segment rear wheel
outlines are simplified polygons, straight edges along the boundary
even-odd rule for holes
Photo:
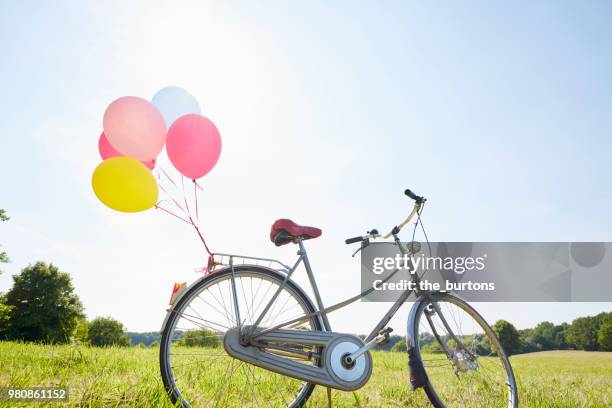
[[[433,405],[437,407],[458,407],[477,406],[513,408],[518,407],[518,394],[514,375],[508,358],[494,332],[481,315],[463,300],[453,295],[440,293],[431,295],[430,299],[421,303],[416,311],[413,330],[415,342],[415,356],[422,360],[428,380],[424,389]]]
[[[213,273],[195,284],[175,305],[164,327],[160,347],[160,365],[163,382],[171,400],[184,406],[204,407],[301,407],[312,393],[314,385],[303,381],[283,376],[232,358],[226,353],[222,343],[225,332],[237,324],[232,291],[231,270],[227,268]],[[252,325],[284,280],[286,276],[268,269],[249,266],[235,267],[235,282],[240,319],[243,326]],[[264,328],[316,311],[308,298],[292,281],[288,281],[258,326]],[[320,321],[316,316],[307,321],[291,328],[309,330],[321,330]]]

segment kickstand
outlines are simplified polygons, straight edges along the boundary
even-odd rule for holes
[[[332,390],[329,386],[327,389],[328,405],[329,408],[332,408]]]

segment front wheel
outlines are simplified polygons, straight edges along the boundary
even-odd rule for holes
[[[437,408],[450,407],[495,407],[514,408],[518,407],[518,395],[516,383],[510,362],[494,332],[481,315],[461,298],[445,293],[436,293],[419,303],[408,327],[409,333],[412,333],[412,344],[415,359],[422,361],[426,375],[424,389],[432,404]]]

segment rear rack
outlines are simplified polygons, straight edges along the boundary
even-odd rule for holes
[[[265,267],[279,271],[287,274],[292,269],[289,266],[277,260],[268,258],[254,257],[234,254],[218,253],[212,253],[208,260],[208,266],[202,270],[206,274],[213,274],[218,266],[252,265]]]

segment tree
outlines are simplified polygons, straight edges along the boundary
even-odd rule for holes
[[[38,341],[52,343],[64,343],[69,342],[79,319],[83,316],[83,307],[78,297],[74,292],[70,276],[53,265],[42,262],[38,262],[23,269],[21,273],[13,276],[14,285],[5,296],[6,305],[10,307],[9,316],[9,321],[5,337],[11,340]]]
[[[599,346],[602,351],[612,351],[612,322],[605,322],[600,328],[598,332],[598,342]]]
[[[554,347],[555,337],[555,326],[553,323],[546,321],[540,323],[533,329],[532,336],[534,342],[540,345],[541,350],[550,350]]]
[[[522,353],[527,353],[541,351],[541,345],[535,341],[534,328],[524,329],[518,330],[521,342],[522,348]]]
[[[88,332],[88,340],[91,345],[100,347],[117,345],[116,346],[130,346],[130,341],[122,323],[110,317],[98,317],[89,323]]]
[[[612,323],[612,312],[604,312],[600,313],[594,317],[598,330],[603,325],[607,323]]]
[[[512,324],[507,321],[503,320],[499,320],[494,324],[493,329],[497,336],[504,350],[508,356],[520,353],[522,349],[521,339],[517,330]]]
[[[522,352],[526,353],[546,350],[567,349],[568,345],[565,339],[565,333],[569,325],[565,323],[558,325],[546,321],[538,324],[535,328],[519,330],[519,334],[522,342]]]
[[[597,337],[598,327],[596,318],[590,317],[581,317],[574,320],[566,332],[566,341],[570,344],[574,345],[576,348],[584,350],[597,350],[598,346]]]
[[[396,352],[407,352],[407,345],[405,341],[399,341],[395,343],[392,348],[391,351]]]
[[[195,330],[189,330],[184,333],[180,340],[180,344],[185,346],[192,347],[198,346],[203,347],[214,347],[220,345],[220,340],[219,336],[216,332],[203,328]]]
[[[555,349],[567,349],[568,345],[566,339],[566,332],[570,325],[569,324],[564,322],[562,324],[555,326],[555,338],[554,342],[555,346]]]
[[[5,251],[0,251],[0,263],[7,263],[10,261],[8,255]],[[6,211],[5,210],[0,208],[0,222],[4,222],[9,220],[10,218],[6,215]],[[2,273],[1,269],[0,273]]]
[[[74,334],[74,339],[76,343],[87,345],[89,344],[89,324],[85,318],[78,321]]]

